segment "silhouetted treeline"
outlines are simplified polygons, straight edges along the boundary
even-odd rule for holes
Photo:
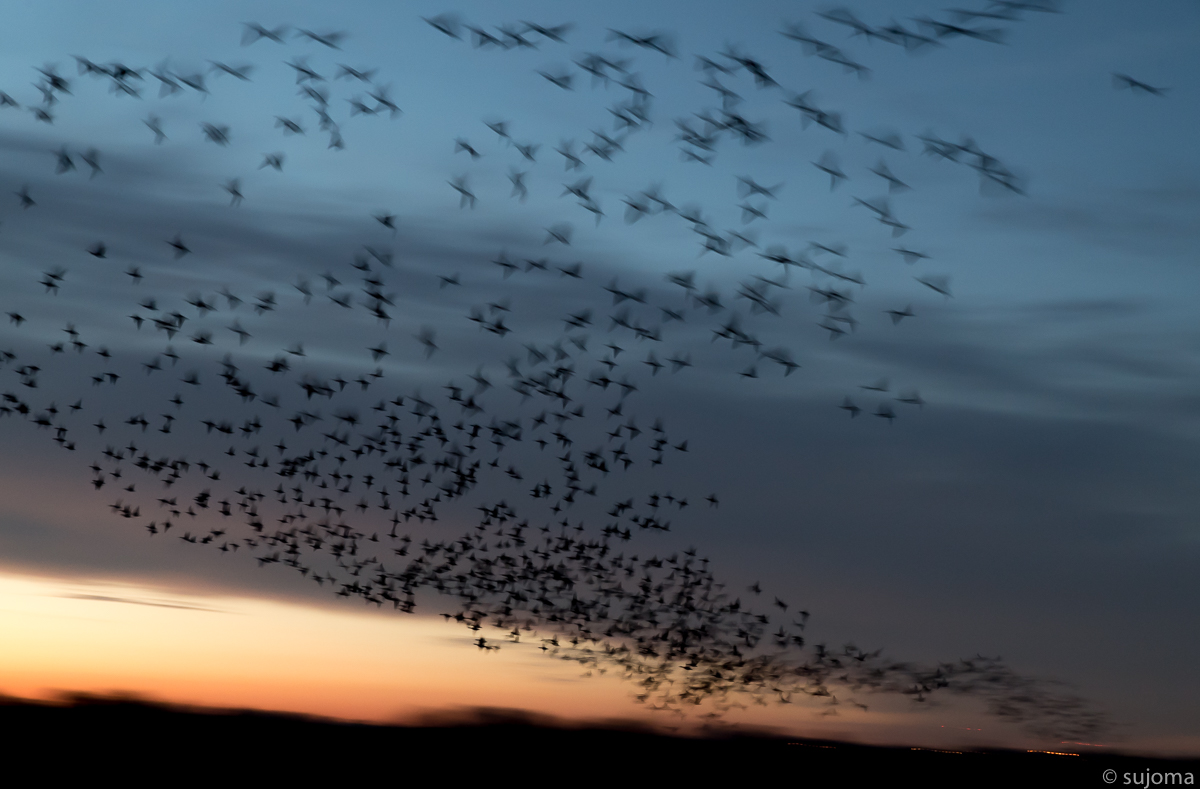
[[[602,780],[737,773],[744,778],[790,775],[808,781],[826,778],[853,779],[917,776],[922,785],[942,785],[947,778],[969,781],[970,786],[994,785],[1019,778],[1101,784],[1104,770],[1117,770],[1119,786],[1127,773],[1143,781],[1147,773],[1200,773],[1200,760],[1181,761],[1116,754],[1057,755],[1040,752],[883,747],[805,739],[721,725],[679,736],[636,721],[574,723],[522,710],[481,708],[435,713],[409,725],[385,725],[340,721],[305,715],[244,709],[187,707],[127,697],[71,694],[54,703],[0,697],[0,731],[5,731],[10,764],[42,765],[48,779],[66,769],[81,769],[100,775],[149,771],[170,782],[197,772],[224,774],[231,778],[257,775],[314,777],[335,774],[362,779],[411,776],[418,770],[457,780],[496,780],[495,768],[515,769],[514,776],[563,768]]]

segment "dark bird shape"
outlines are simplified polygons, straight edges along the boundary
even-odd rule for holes
[[[208,94],[209,92],[205,84],[205,74],[197,73],[192,75],[174,75],[180,82],[198,92],[204,94]]]
[[[584,165],[584,161],[575,154],[573,149],[574,145],[574,141],[564,141],[554,150],[563,156],[565,161],[564,166],[565,170],[576,170],[581,169]]]
[[[472,159],[479,159],[482,155],[465,139],[460,137],[455,140],[455,153],[462,151],[468,152]]]
[[[285,134],[304,134],[304,130],[297,122],[283,116],[276,116],[275,128],[284,128]]]
[[[376,69],[358,69],[342,64],[338,64],[340,71],[335,79],[348,78],[352,78],[368,84],[372,83]]]
[[[565,90],[573,90],[572,83],[573,79],[573,75],[566,71],[551,72],[540,70],[536,72],[555,85]]]
[[[80,158],[89,166],[91,170],[89,178],[93,178],[97,175],[102,173],[103,171],[99,164],[99,151],[93,147],[80,154]]]
[[[881,159],[875,167],[870,168],[871,172],[885,179],[888,183],[888,187],[890,192],[908,191],[911,187],[892,174],[885,161]]]
[[[793,361],[790,351],[784,348],[775,348],[760,352],[760,358],[764,358],[775,362],[783,367],[785,371],[784,376],[787,377],[801,366]]]
[[[502,46],[507,49],[516,48],[537,49],[536,43],[524,37],[530,30],[519,31],[511,26],[502,25],[497,28],[499,32],[503,37]]]
[[[480,27],[471,25],[465,25],[475,35],[474,46],[477,48],[493,46],[504,48],[508,48],[501,39]]]
[[[1112,75],[1114,87],[1118,89],[1128,89],[1132,92],[1139,92],[1150,95],[1160,96],[1164,96],[1169,89],[1165,88],[1155,87],[1124,74],[1114,72]]]
[[[848,178],[841,169],[839,159],[833,151],[826,151],[818,160],[813,163],[816,167],[830,176],[830,190],[833,191],[841,180],[845,180]]]
[[[56,167],[56,174],[62,174],[75,169],[75,164],[65,146],[56,153],[57,160]]]
[[[528,197],[528,189],[524,180],[528,173],[516,170],[514,167],[509,173],[508,176],[512,185],[512,190],[510,196],[517,197],[523,202]]]
[[[528,143],[524,144],[520,143],[514,143],[514,146],[521,155],[527,160],[531,162],[535,162],[536,153],[540,146],[536,144]]]
[[[747,202],[737,205],[742,211],[742,220],[744,224],[748,223],[756,219],[767,219],[767,203],[760,206],[755,206]]]
[[[919,260],[928,259],[929,255],[907,248],[893,248],[893,250],[901,254],[906,262],[911,265]]]
[[[422,17],[422,19],[437,30],[452,38],[461,40],[460,32],[462,24],[460,19],[456,14],[450,13],[446,13],[431,17]]]
[[[914,279],[932,290],[941,294],[948,298],[952,295],[949,290],[949,277],[943,276],[928,275],[923,277],[914,277]]]
[[[546,229],[547,235],[544,244],[555,242],[570,246],[573,227],[568,223],[558,223]],[[569,273],[565,271],[562,273]]]
[[[231,206],[236,206],[240,205],[244,198],[240,190],[240,180],[235,178],[223,184],[223,188],[231,195]]]
[[[217,125],[209,123],[200,123],[206,139],[219,145],[226,146],[229,144],[229,126],[225,125]]]
[[[918,25],[925,28],[938,38],[966,37],[997,44],[1003,43],[1006,33],[1005,29],[995,28],[989,28],[983,29],[966,27],[936,20],[926,17],[920,17],[915,20]]]
[[[661,32],[655,32],[643,35],[632,34],[609,28],[607,39],[615,40],[622,44],[632,45],[659,52],[670,58],[677,58],[674,44],[668,34]]]
[[[69,82],[56,73],[56,67],[48,65],[44,68],[35,69],[44,76],[46,86],[51,90],[70,95]]]
[[[460,208],[469,207],[473,209],[476,204],[476,195],[470,190],[468,184],[466,175],[456,177],[448,182],[460,195]]]
[[[180,234],[177,234],[175,238],[166,242],[175,250],[175,259],[177,260],[181,258],[192,251],[185,245]]]
[[[572,184],[564,184],[564,189],[562,196],[570,194],[575,196],[584,201],[591,200],[589,192],[592,181],[592,177],[586,177]]]
[[[485,121],[485,125],[490,129],[497,134],[500,139],[512,141],[507,128],[509,122],[501,120],[499,121]]]
[[[245,65],[238,67],[231,66],[222,62],[214,61],[209,61],[214,72],[224,73],[235,77],[243,81],[249,81],[249,73],[254,70],[254,65]]]
[[[264,38],[282,44],[284,43],[284,38],[289,28],[286,26],[280,26],[273,29],[269,29],[257,23],[243,23],[244,30],[241,42],[244,47]]]
[[[323,77],[308,66],[306,58],[297,57],[285,64],[289,66],[295,71],[296,75],[297,83],[302,83],[308,81],[312,81],[317,82],[324,81]]]
[[[332,49],[340,50],[340,42],[345,38],[347,34],[341,31],[319,34],[303,29],[297,29],[297,37],[303,37]]]
[[[397,117],[401,112],[400,108],[392,101],[388,95],[390,88],[389,86],[378,86],[374,90],[368,91],[368,95],[376,101],[380,107],[386,108],[389,112],[392,118]]]
[[[239,345],[244,345],[249,340],[251,336],[250,332],[244,329],[239,322],[235,321],[235,323],[227,328],[231,331],[238,335],[239,341]]]
[[[750,197],[754,195],[761,195],[771,199],[778,199],[777,193],[784,186],[783,182],[772,187],[767,187],[757,183],[752,177],[744,176],[738,176],[739,187],[739,191],[742,197]]]
[[[893,131],[882,131],[874,133],[859,132],[859,135],[863,137],[866,141],[884,146],[899,151],[904,151],[905,147],[902,139],[900,135]]]
[[[264,154],[264,158],[258,169],[262,169],[269,166],[281,172],[284,159],[284,154],[280,153],[275,153],[273,154]]]
[[[102,242],[97,242],[87,249],[88,253],[99,259],[103,259],[106,257],[107,251],[106,245]]]
[[[155,134],[155,143],[160,144],[167,139],[167,138],[161,127],[161,119],[157,116],[151,115],[142,122]]]
[[[565,43],[564,35],[573,28],[573,24],[567,23],[551,27],[548,27],[526,21],[521,23],[526,26],[526,32],[535,32],[550,40],[560,43]]]
[[[418,334],[414,335],[417,340],[425,347],[426,358],[429,358],[439,349],[435,342],[436,336],[434,328],[430,326],[424,326]]]

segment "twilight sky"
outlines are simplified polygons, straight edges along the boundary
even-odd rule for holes
[[[255,490],[267,531],[316,527],[322,495],[340,501],[366,555],[398,563],[387,536],[394,513],[416,545],[476,533],[480,506],[511,505],[532,526],[599,541],[617,501],[671,525],[606,538],[624,555],[669,557],[693,546],[724,590],[784,625],[808,611],[804,640],[928,664],[996,654],[1017,674],[1065,682],[1116,721],[1102,743],[1174,751],[1200,751],[1200,688],[1195,677],[1200,438],[1200,333],[1194,320],[1200,228],[1199,8],[1189,1],[1051,3],[1061,14],[975,4],[982,18],[927,2],[861,1],[852,13],[873,31],[901,25],[911,37],[854,35],[844,8],[786,3],[553,4],[213,3],[165,12],[161,3],[44,3],[13,10],[0,47],[1,90],[20,106],[0,109],[0,308],[1,392],[0,612],[22,645],[0,669],[0,692],[122,687],[174,698],[383,718],[418,709],[486,702],[582,716],[640,716],[633,685],[537,654],[541,636],[509,645],[502,630],[442,622],[458,603],[425,589],[412,616],[381,610],[310,576],[348,569],[317,549],[310,574],[256,560],[305,540],[256,545],[242,506]],[[856,693],[872,710],[809,699],[730,713],[745,722],[889,741],[935,741],[1035,742],[955,696],[928,711],[901,697]],[[387,423],[409,440],[431,424],[421,403],[436,408],[449,443],[425,436],[428,462],[456,447],[479,466],[472,491],[439,505],[436,524],[415,518],[448,472],[351,452]],[[171,489],[135,466],[142,454],[191,464]],[[488,45],[464,25],[457,41],[421,20],[451,13],[509,45]],[[329,645],[374,659],[342,685]],[[341,476],[280,479],[286,458],[329,452],[299,467]],[[242,42],[246,22],[288,27],[283,41]],[[152,671],[114,645],[112,633],[162,656]],[[289,670],[257,678],[242,669],[250,655]],[[280,485],[308,484],[298,503],[274,505]],[[616,39],[612,30],[650,39],[678,57]],[[573,23],[558,43],[526,26]],[[730,54],[752,59],[776,84],[763,85]],[[296,33],[345,31],[334,49]],[[955,34],[948,24],[984,31],[986,41]],[[79,57],[110,72],[84,76]],[[115,81],[114,62],[141,72]],[[213,504],[185,512],[204,489]],[[554,495],[530,497],[544,479]]]

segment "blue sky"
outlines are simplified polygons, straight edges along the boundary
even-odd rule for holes
[[[1,189],[15,193],[27,185],[36,207],[0,200],[0,308],[28,319],[0,333],[18,358],[1,370],[5,387],[38,409],[84,400],[71,456],[17,416],[4,421],[6,470],[91,505],[105,524],[111,496],[90,491],[88,463],[116,435],[191,457],[221,452],[199,420],[243,420],[264,410],[221,392],[188,402],[169,438],[121,425],[133,413],[162,414],[187,369],[214,381],[225,354],[286,402],[279,416],[308,406],[294,379],[363,375],[376,368],[368,348],[387,342],[380,386],[324,407],[369,412],[378,391],[443,398],[447,381],[472,391],[475,371],[500,384],[510,358],[537,367],[527,347],[569,349],[580,379],[596,373],[619,345],[616,374],[639,386],[624,408],[644,430],[659,417],[679,450],[603,481],[598,503],[668,491],[691,499],[666,534],[638,534],[629,549],[665,553],[693,545],[711,557],[714,576],[740,591],[754,581],[813,613],[808,640],[855,644],[924,662],[999,652],[1019,672],[1069,681],[1122,723],[1126,738],[1195,744],[1197,686],[1185,656],[1197,647],[1188,620],[1196,592],[1197,331],[1194,318],[1200,199],[1195,50],[1200,14],[1191,2],[1062,4],[1061,11],[972,25],[1005,30],[1003,45],[951,36],[920,52],[861,37],[795,4],[610,3],[587,8],[535,3],[459,5],[220,3],[187,9],[132,2],[106,5],[47,3],[15,10],[0,48],[6,91],[23,107],[0,109]],[[83,530],[56,502],[0,509],[0,556],[8,570],[49,576],[136,579],[151,585],[316,601],[328,592],[285,575],[197,559],[197,546],[160,544],[131,529]],[[679,140],[681,121],[698,130],[722,105],[694,63],[732,48],[757,58],[780,87],[758,88],[745,70],[714,76],[742,98],[736,109],[768,138],[747,146],[726,130],[709,153]],[[187,76],[211,71],[211,61],[254,66],[248,81],[208,72],[207,91],[161,97],[148,70],[141,98],[115,95],[77,71],[74,56]],[[420,21],[451,10],[472,25],[573,22],[564,44],[541,40],[535,49],[475,48]],[[609,108],[633,94],[617,84],[597,85],[574,64],[590,52],[622,61],[652,97],[642,129],[616,130]],[[694,223],[669,210],[628,222],[625,204],[653,185],[682,213],[699,212],[715,236],[742,233],[758,247],[731,240],[729,256],[706,250]],[[586,414],[571,423],[577,451],[612,445],[614,392],[579,391]],[[322,75],[345,150],[332,150],[287,61],[298,57]],[[393,303],[388,324],[369,315],[352,262],[368,248],[392,251],[392,268],[372,263]],[[302,39],[241,45],[243,22],[346,33],[339,52]],[[953,15],[935,3],[856,3],[853,11],[869,25]],[[779,34],[793,22],[871,70],[863,79]],[[38,71],[50,63],[71,83],[48,124],[36,121]],[[514,416],[527,425],[542,407],[500,387],[481,396],[487,419]],[[147,297],[189,316],[176,338],[130,322]],[[714,335],[734,315],[763,351],[784,348],[798,371]],[[1023,195],[980,180],[970,150],[983,150],[1018,179]],[[666,34],[679,58],[610,41],[608,30]],[[557,472],[554,460],[527,443],[510,451],[529,481]],[[382,86],[402,112],[352,116],[350,101]],[[842,118],[846,134],[809,123],[784,100],[805,99]],[[720,293],[722,311],[706,310],[664,275],[691,271],[699,290]],[[921,134],[961,145],[958,164],[923,152]],[[540,146],[531,162],[484,124],[505,119],[515,142]],[[622,143],[608,162],[584,150],[599,130]],[[587,176],[600,222],[563,188]],[[1114,71],[1168,90],[1161,96],[1115,88]],[[376,71],[373,86],[335,78],[340,63]],[[744,195],[738,176],[781,187],[776,199]],[[896,236],[855,198],[880,206],[910,229]],[[90,348],[51,354],[71,322]],[[168,345],[182,357],[173,371],[142,372]],[[107,365],[125,376],[120,386],[91,387],[88,378]],[[610,325],[612,315],[660,332],[659,342]],[[201,123],[230,126],[228,147],[204,140]],[[513,330],[502,337],[467,319],[476,309]],[[761,288],[776,316],[735,295],[747,286]],[[569,172],[556,148],[571,140],[585,166]],[[450,182],[464,176],[478,203],[463,209]],[[911,189],[892,192],[874,169],[881,161]],[[836,161],[848,178],[834,188],[815,163]],[[295,362],[289,379],[261,369],[281,354]],[[573,91],[558,89],[537,72],[573,72]],[[571,246],[546,243],[548,227],[571,225]],[[759,255],[781,246],[801,265],[782,267]],[[646,304],[615,303],[608,288],[645,293]],[[56,266],[67,270],[57,296],[39,283]],[[594,326],[565,331],[564,319],[589,309]],[[901,135],[904,151],[867,142],[889,130]],[[36,390],[20,386],[24,364],[42,366]],[[103,172],[92,178],[80,154],[97,148]],[[498,469],[479,495],[509,495]],[[526,172],[527,200],[514,198],[511,171]],[[193,252],[176,261],[166,243],[179,234]],[[274,292],[278,309],[256,315],[253,299]],[[438,351],[429,357],[415,335],[433,327]],[[237,178],[245,201],[234,208],[222,184]],[[65,147],[77,169],[56,175],[56,153]],[[168,140],[155,146],[147,116],[158,116]],[[492,261],[504,254],[522,269],[506,277]],[[221,308],[203,315],[185,302],[195,295]],[[113,432],[97,435],[90,414],[107,414]],[[306,133],[286,136],[278,116],[299,121]],[[288,435],[286,422],[241,447]],[[285,154],[282,171],[259,165],[274,152]],[[855,420],[839,407],[847,397],[864,410]],[[109,248],[103,261],[85,253],[99,239]],[[235,323],[253,335],[243,346],[227,328]],[[896,246],[929,255],[907,265]],[[328,295],[352,294],[353,309],[340,308]],[[525,271],[524,260],[544,258],[549,270]],[[580,281],[554,271],[581,262]],[[395,234],[371,217],[395,214]],[[885,309],[914,312],[894,326]],[[768,216],[747,222],[745,201]],[[668,357],[693,363],[672,375]],[[462,137],[482,156],[454,150]],[[713,159],[685,162],[683,148]],[[829,308],[830,288],[849,306]],[[886,378],[887,393],[862,389]],[[946,286],[947,298],[916,279]]]

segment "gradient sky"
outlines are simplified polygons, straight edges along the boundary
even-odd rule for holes
[[[954,37],[919,53],[860,37],[795,3],[459,4],[204,3],[203,7],[47,2],[12,10],[0,43],[1,89],[23,106],[0,109],[0,195],[27,187],[37,206],[0,196],[0,308],[28,319],[0,326],[0,346],[19,358],[0,370],[0,390],[62,409],[82,397],[73,454],[18,416],[0,420],[0,606],[22,646],[0,659],[0,691],[122,687],[173,698],[383,719],[419,708],[484,702],[591,716],[641,715],[629,687],[516,648],[480,654],[469,632],[441,622],[439,600],[422,601],[417,617],[380,616],[277,567],[158,537],[108,512],[119,487],[93,492],[87,467],[104,446],[133,439],[164,454],[217,455],[226,445],[205,435],[200,418],[240,421],[255,412],[213,385],[192,396],[169,439],[120,424],[140,411],[156,426],[185,369],[214,373],[226,353],[250,370],[301,341],[308,354],[293,371],[351,378],[376,368],[367,347],[387,341],[386,393],[434,395],[480,368],[496,383],[506,380],[505,360],[561,339],[567,315],[591,308],[595,324],[575,364],[587,376],[615,341],[638,390],[627,403],[644,430],[657,418],[690,449],[603,481],[605,502],[667,490],[691,500],[666,534],[637,534],[629,550],[665,554],[695,545],[734,591],[754,583],[812,615],[806,637],[926,662],[998,653],[1018,672],[1067,682],[1119,722],[1107,743],[1200,752],[1200,686],[1195,679],[1200,437],[1200,337],[1193,304],[1200,291],[1200,165],[1196,3],[1063,2],[1062,13],[1024,13],[1018,21],[972,23],[1005,30],[1003,44]],[[960,730],[987,727],[983,742],[1024,742],[1015,730],[958,703],[924,714],[884,699],[877,715],[805,705],[744,714],[747,721],[850,736],[930,740],[947,719]],[[693,63],[732,47],[755,56],[782,87],[759,89],[745,72],[719,76],[770,139],[748,146],[724,134],[711,165],[682,160],[676,121],[721,105]],[[555,146],[615,133],[610,108],[630,92],[597,84],[571,63],[591,51],[626,59],[652,97],[648,127],[631,134],[610,162],[584,153],[585,168],[568,173]],[[77,75],[74,56],[192,75],[218,62],[255,65],[250,82],[210,73],[207,96],[190,90],[163,99],[148,72],[141,99],[109,93],[105,81]],[[386,288],[397,304],[390,326],[327,299],[321,273],[334,272],[350,293],[364,244],[395,252]],[[536,50],[473,48],[420,21],[451,10],[473,25],[574,22],[564,45],[542,40]],[[678,208],[697,207],[715,231],[751,232],[759,247],[706,254],[688,222],[668,212],[628,223],[622,200],[656,183]],[[756,253],[776,244],[866,284],[791,268],[775,315],[751,312],[738,284],[785,273]],[[1020,178],[1023,195],[983,182],[971,167],[923,154],[919,134],[963,144],[967,137]],[[177,370],[141,372],[169,342],[127,318],[147,297],[188,314]],[[327,78],[345,150],[331,150],[285,61],[300,56]],[[630,314],[647,325],[661,323],[660,306],[685,312],[654,344],[610,327],[612,280],[648,295]],[[348,101],[368,88],[333,78],[339,64],[374,69],[402,114],[352,117]],[[339,53],[303,40],[241,44],[242,22],[347,32]],[[712,335],[734,311],[767,348],[786,348],[801,368],[792,373]],[[935,2],[860,2],[851,7],[868,24],[953,15]],[[97,622],[120,630],[176,666],[168,678],[97,642]],[[845,290],[858,328],[832,341],[808,286]],[[886,197],[887,183],[869,170],[881,160],[912,189],[889,196],[893,215],[912,229],[896,238],[856,201]],[[529,446],[514,451],[528,484],[490,480],[478,496],[519,496],[555,464]],[[580,447],[602,444],[615,394],[593,392],[574,435]],[[794,22],[870,69],[863,79],[779,34]],[[38,68],[52,63],[71,83],[48,124],[36,120]],[[743,223],[738,175],[781,187],[764,220]],[[610,42],[608,29],[669,32],[679,59]],[[503,277],[493,258],[584,264],[582,281],[538,271]],[[807,91],[817,107],[841,113],[847,134],[808,124],[782,100]],[[466,319],[472,308],[506,298],[512,334],[497,338]],[[711,315],[663,277],[685,270],[727,308]],[[354,689],[338,685],[330,644],[371,663]],[[267,315],[225,307],[221,287],[247,299],[272,290],[280,307]],[[468,507],[413,535],[446,540],[473,525]],[[536,415],[513,391],[485,395],[487,414]],[[605,216],[599,221],[561,192],[584,175]],[[297,666],[269,681],[238,668],[254,655]],[[530,163],[483,124],[504,118],[515,141],[541,145]],[[640,365],[649,352],[693,361],[677,375]],[[849,179],[835,188],[813,164],[831,151]],[[1114,71],[1168,90],[1160,96],[1115,88]],[[545,245],[546,228],[567,221],[574,229],[571,246]],[[70,322],[90,348],[51,354]],[[466,175],[479,202],[464,210],[448,181]],[[859,133],[899,132],[904,152],[869,144]],[[228,147],[205,141],[200,123],[229,125]],[[294,382],[254,378],[304,408]],[[573,91],[559,90],[538,72],[575,71]],[[511,197],[510,169],[527,171],[528,199]],[[204,318],[183,301],[194,293],[222,306]],[[439,351],[428,358],[414,334],[435,326]],[[16,366],[40,365],[38,390],[23,388]],[[120,368],[120,386],[90,387],[90,375]],[[245,203],[233,208],[220,184],[239,177]],[[57,296],[39,283],[55,266],[67,270]],[[103,172],[92,179],[79,153],[97,148]],[[176,262],[166,242],[179,233],[193,253]],[[949,299],[914,280],[948,276]],[[286,137],[275,116],[298,119],[307,133]],[[181,645],[201,627],[220,648]],[[56,175],[56,153],[65,147],[78,169]],[[259,165],[273,151],[286,154],[282,173]],[[227,328],[236,320],[254,336],[243,347]],[[371,218],[384,211],[398,216],[395,235]],[[849,396],[865,410],[856,420],[837,407]],[[307,279],[316,293],[310,306],[292,285]],[[368,414],[378,388],[354,401],[344,400]],[[930,256],[907,266],[895,246]],[[889,399],[916,389],[922,408]],[[109,247],[104,261],[85,252],[99,239]],[[198,330],[213,332],[213,347],[188,340]],[[142,121],[162,118],[163,145]],[[872,415],[885,402],[897,413],[894,423]],[[102,414],[112,429],[101,437],[89,425]],[[845,244],[845,260],[812,249]],[[884,310],[914,311],[895,327]],[[483,156],[454,151],[461,136]],[[859,388],[887,378],[887,394]],[[179,609],[135,603],[184,600]],[[171,655],[205,654],[202,666]]]

